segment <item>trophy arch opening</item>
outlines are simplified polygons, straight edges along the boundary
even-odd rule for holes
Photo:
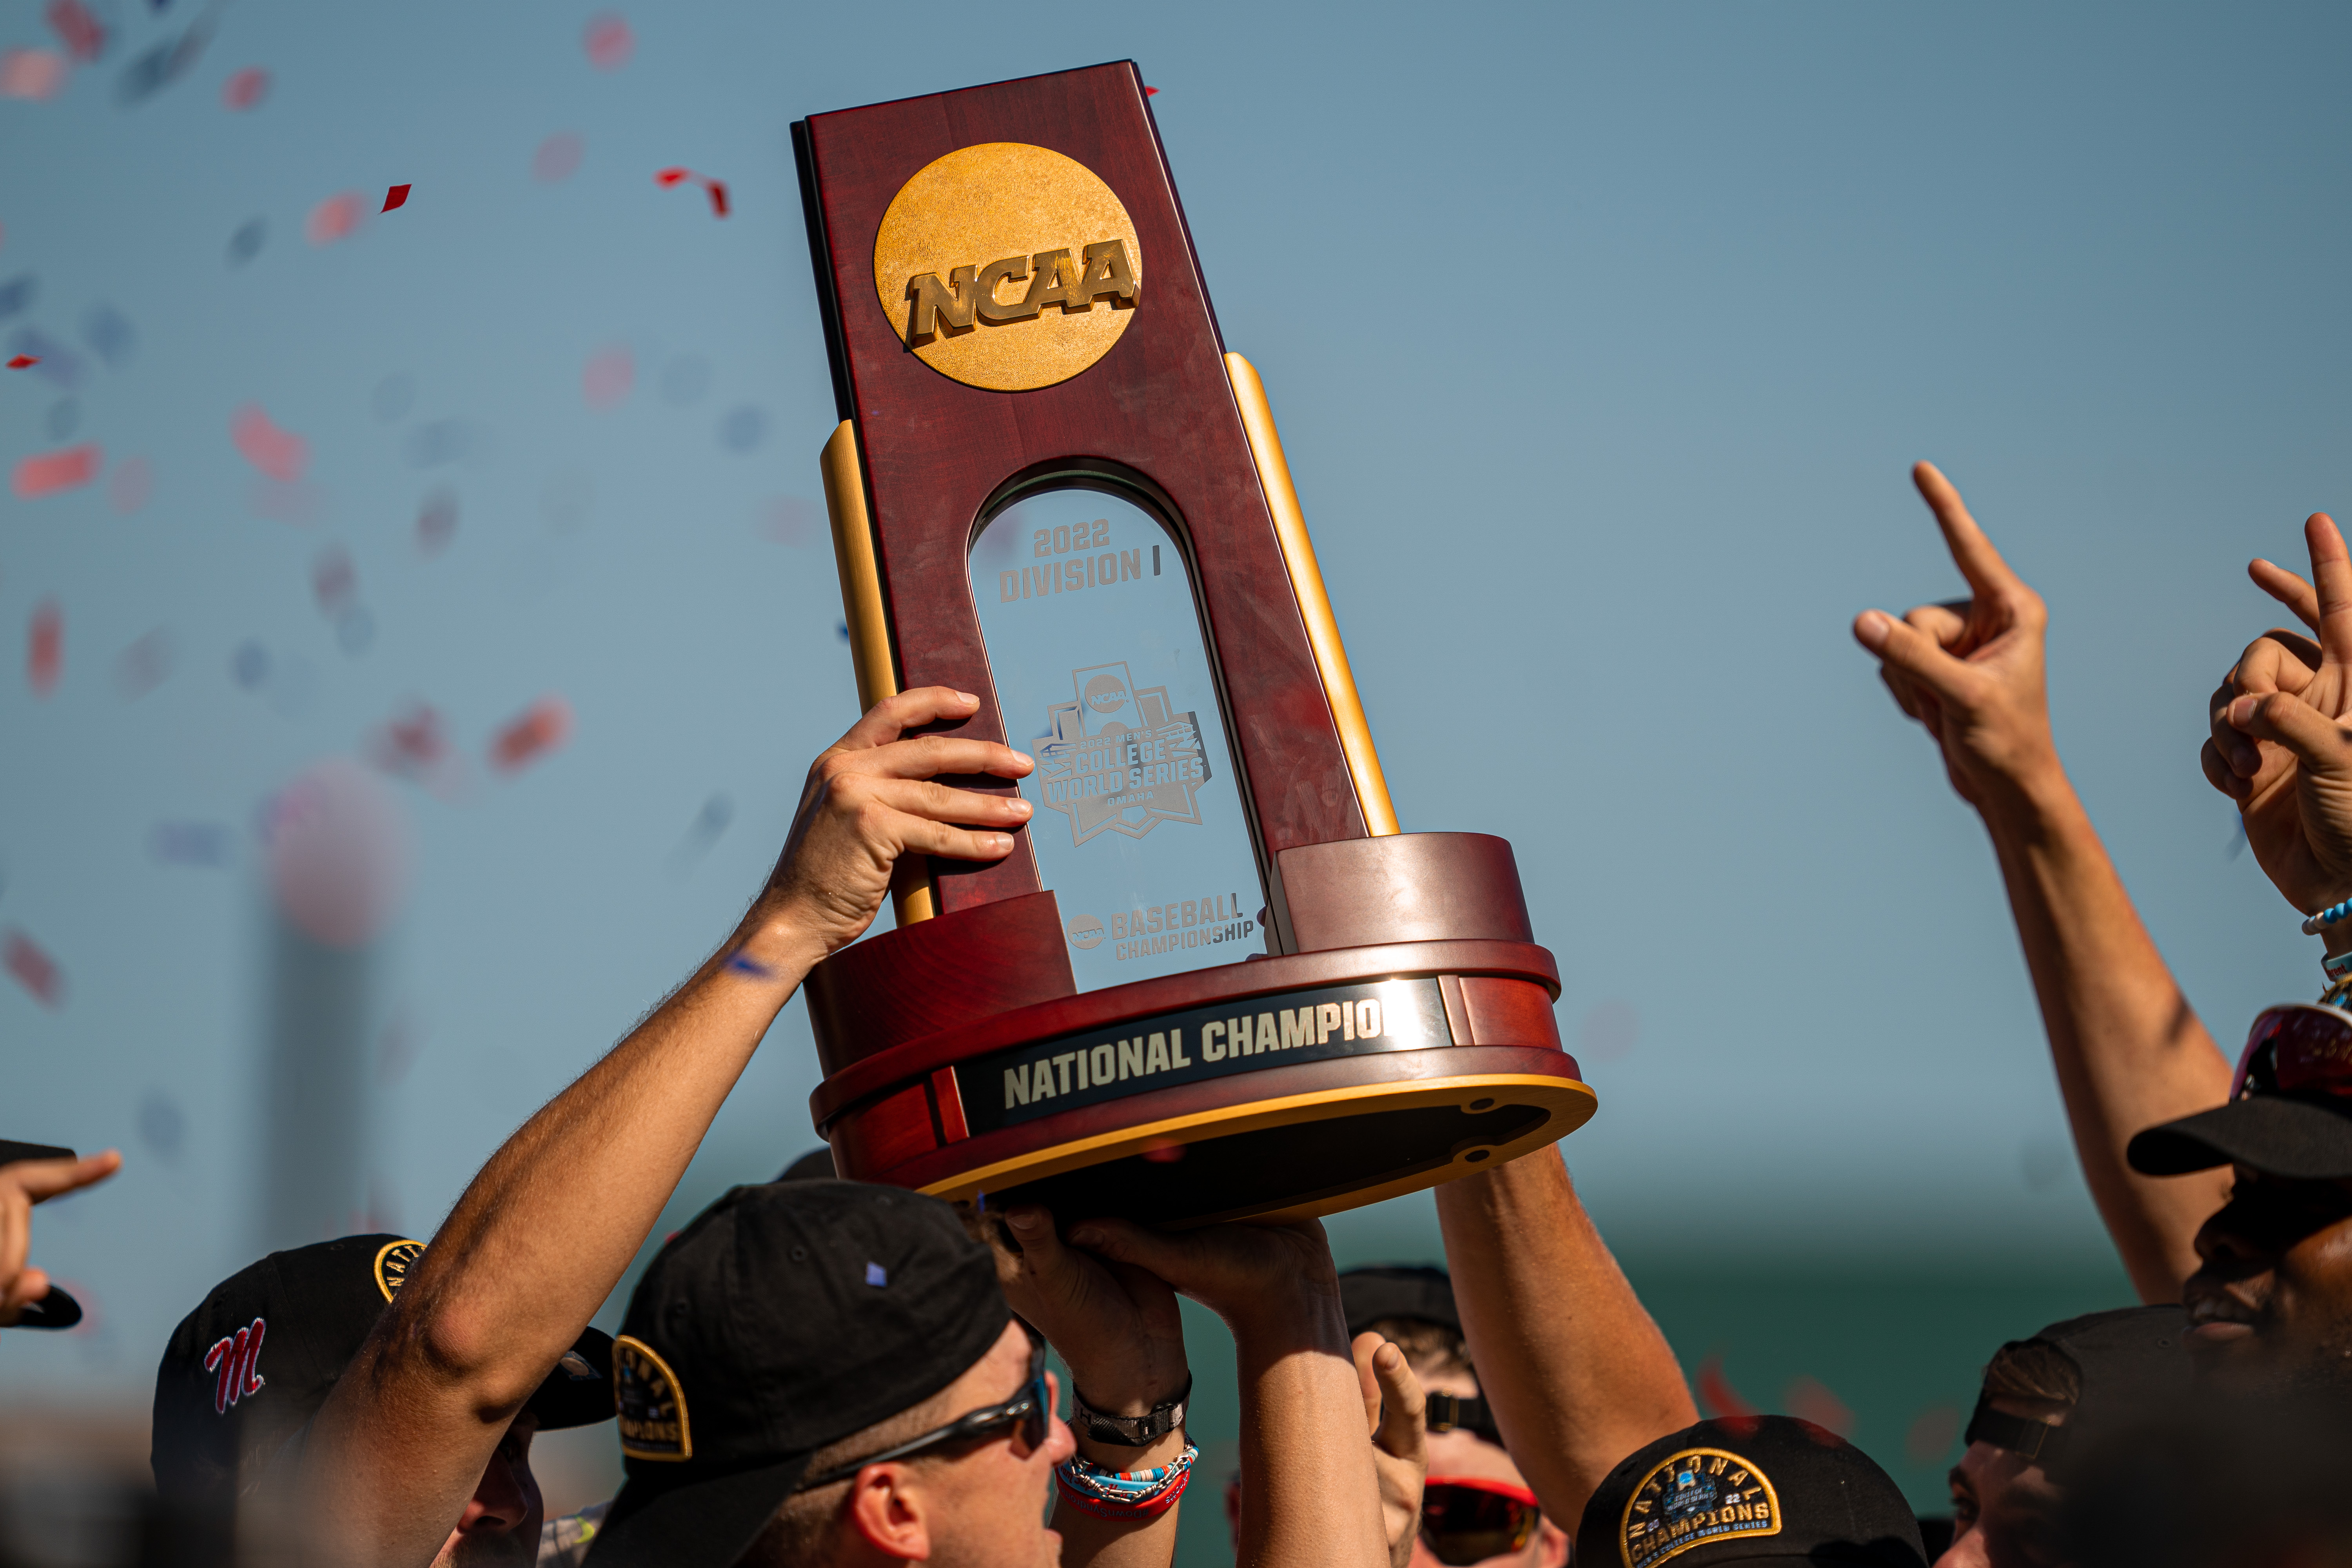
[[[1081,992],[1236,962],[1276,949],[1267,937],[1267,879],[1250,795],[1236,757],[1222,668],[1201,604],[1193,551],[1176,508],[1150,480],[1106,463],[1068,461],[1019,475],[1000,488],[976,517],[969,546],[969,577],[991,679],[1010,743],[1034,755],[1038,768],[1019,787],[1035,809],[1029,830],[1043,884],[1055,892],[1075,975]]]

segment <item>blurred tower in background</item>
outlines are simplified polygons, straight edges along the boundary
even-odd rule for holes
[[[262,1251],[291,1247],[387,1223],[372,1184],[373,1133],[371,1051],[383,985],[383,934],[404,893],[409,862],[407,824],[397,802],[380,781],[349,758],[333,757],[308,768],[268,804],[264,823],[271,898],[267,1016],[262,1050],[256,1243]]]

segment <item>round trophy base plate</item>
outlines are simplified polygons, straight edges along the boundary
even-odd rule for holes
[[[1049,1146],[928,1184],[922,1190],[966,1206],[1045,1205],[1066,1221],[1108,1214],[1160,1226],[1320,1216],[1436,1185],[1498,1165],[1561,1138],[1589,1120],[1596,1106],[1593,1091],[1573,1078],[1526,1071],[1455,1074],[1445,1078],[1329,1088],[1160,1119]],[[1130,1101],[1129,1112],[1150,1117],[1150,1106]]]

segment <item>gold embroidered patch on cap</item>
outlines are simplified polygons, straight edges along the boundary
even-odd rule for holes
[[[1775,1535],[1783,1527],[1777,1495],[1768,1478],[1742,1457],[1718,1448],[1695,1448],[1675,1453],[1654,1468],[1634,1489],[1621,1520],[1620,1544],[1624,1568],[1653,1568],[1701,1543],[1733,1537]]]
[[[425,1252],[425,1244],[413,1239],[404,1239],[384,1245],[374,1257],[373,1270],[375,1280],[387,1301],[393,1300],[396,1291],[404,1284],[409,1271]]]
[[[657,1352],[642,1342],[625,1333],[614,1341],[614,1372],[618,1424],[623,1452],[625,1458],[661,1461],[684,1461],[693,1457],[687,1402],[674,1374]]]

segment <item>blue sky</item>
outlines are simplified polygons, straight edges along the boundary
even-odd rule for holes
[[[2345,18],[2329,8],[1754,6],[1175,7],[981,25],[968,7],[675,6],[628,11],[634,55],[600,71],[582,46],[593,5],[233,6],[186,77],[124,108],[115,80],[195,10],[110,0],[111,47],[47,101],[0,98],[0,282],[37,280],[0,342],[28,327],[83,360],[79,386],[0,372],[0,461],[95,441],[109,475],[88,489],[0,504],[0,910],[65,971],[61,1006],[0,982],[0,1135],[126,1150],[121,1178],[42,1215],[40,1255],[102,1309],[96,1332],[0,1351],[0,1389],[136,1395],[171,1321],[250,1254],[273,929],[257,818],[289,781],[425,701],[468,764],[446,796],[387,777],[413,849],[406,891],[372,956],[371,1038],[406,1041],[377,1074],[371,1159],[393,1218],[426,1234],[484,1156],[721,939],[776,852],[806,761],[855,717],[814,458],[835,422],[786,132],[802,114],[1128,56],[1140,61],[1224,334],[1265,375],[1404,825],[1507,835],[1566,984],[1559,1016],[1602,1104],[1567,1152],[1607,1233],[1635,1258],[2082,1259],[2105,1247],[2072,1164],[2040,1030],[1983,837],[1846,636],[1851,615],[1958,591],[1905,468],[1934,458],[2049,605],[2059,741],[2147,920],[2217,1036],[2318,984],[2315,958],[2195,768],[2204,693],[2268,615],[2241,569],[2256,552],[2292,560],[2305,511],[2347,503]],[[808,1147],[814,1053],[795,1003],[732,1100],[665,1224]],[[247,403],[309,442],[303,491],[261,496],[229,430]],[[566,743],[509,776],[484,763],[499,728],[551,693],[573,715]],[[410,203],[324,246],[302,235],[319,203],[404,182]],[[1345,1247],[1434,1247],[1425,1202],[1335,1227]],[[63,613],[63,674],[37,698],[21,651],[41,604]],[[344,550],[370,634],[320,612],[313,572]],[[156,831],[216,828],[221,865],[159,861]],[[57,47],[32,0],[8,0],[0,48]],[[731,216],[651,175],[678,163],[728,182]],[[164,679],[125,696],[124,651],[160,630]],[[419,550],[417,515],[446,491],[458,522],[437,554]],[[534,153],[559,132],[582,140],[576,173],[535,180]],[[124,458],[152,466],[152,498],[124,513],[109,495]],[[86,336],[100,306],[135,331],[113,363]],[[262,101],[233,112],[223,84],[247,67],[270,73]],[[250,689],[236,675],[248,642],[270,667]]]

